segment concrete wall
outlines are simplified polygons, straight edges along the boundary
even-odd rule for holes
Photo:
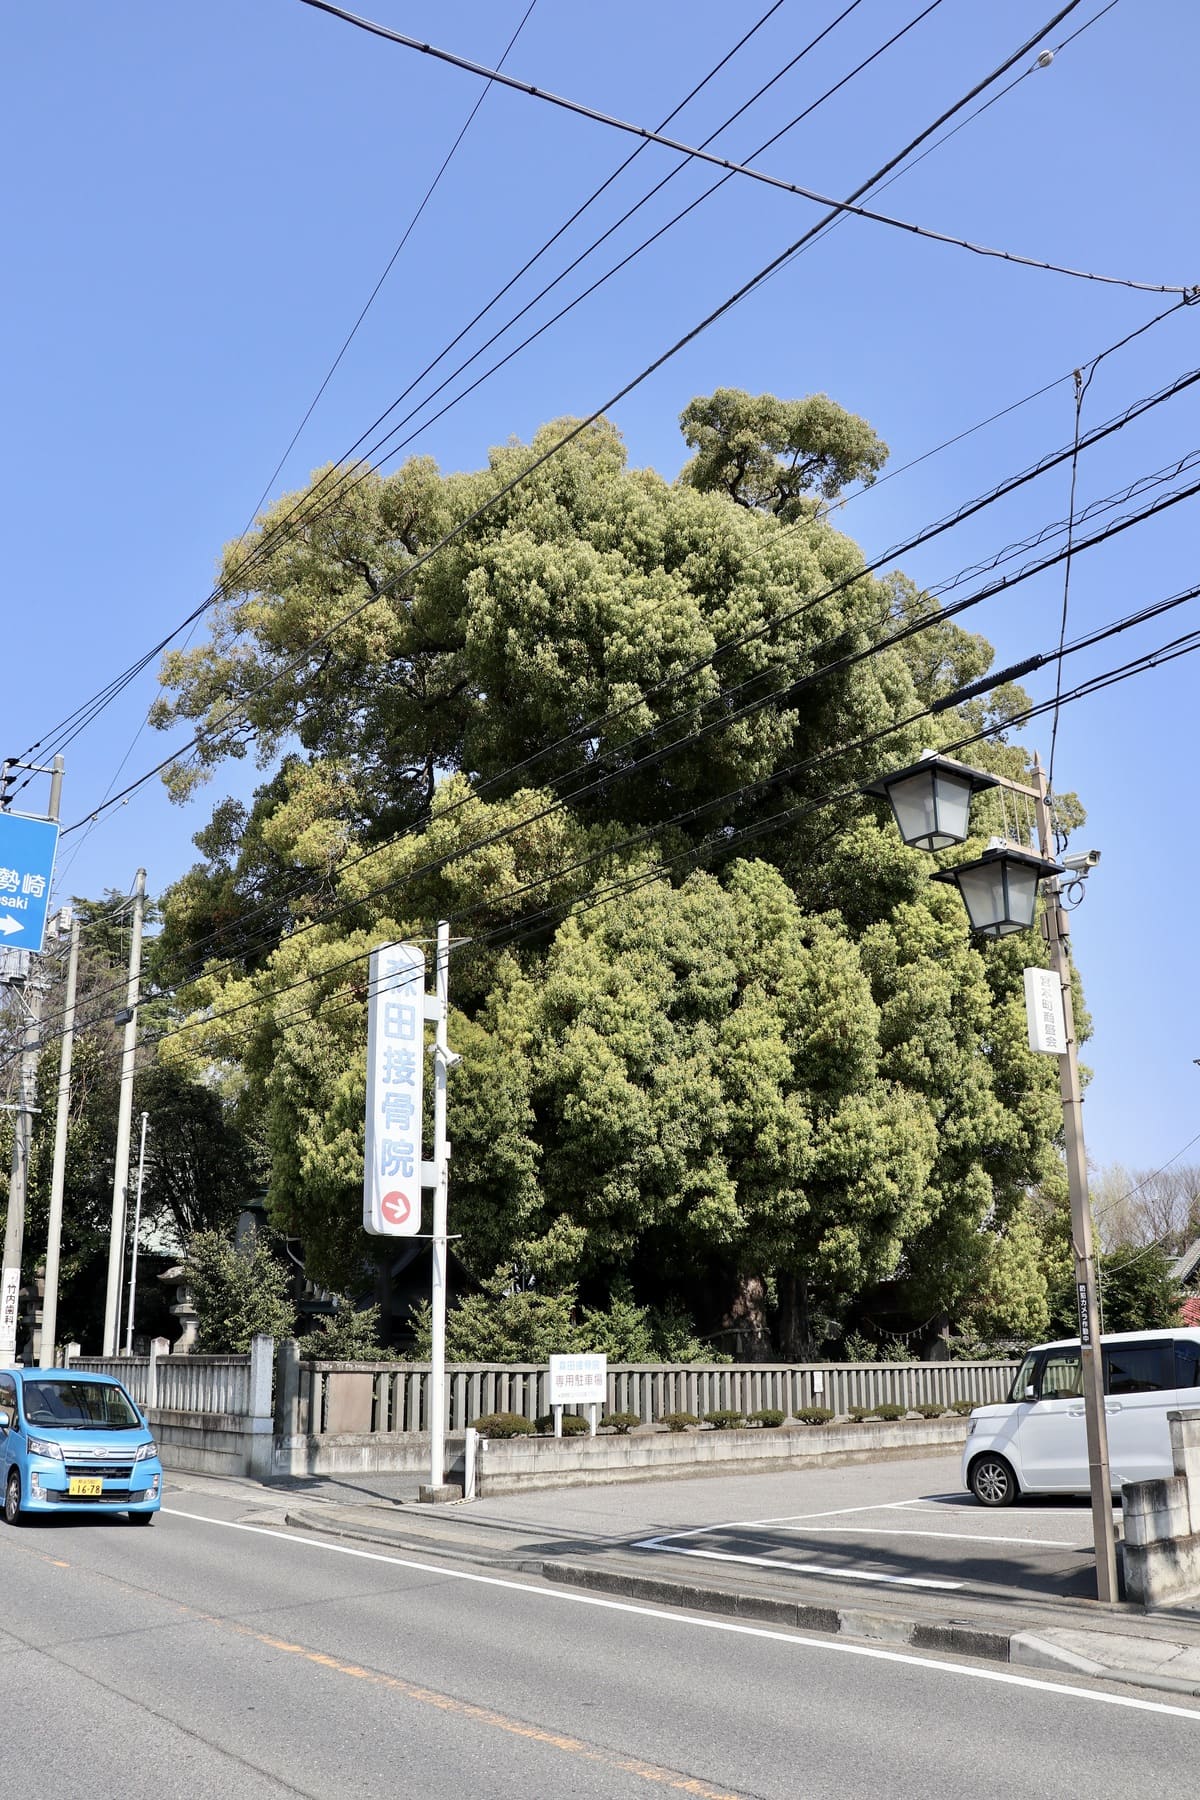
[[[252,1418],[234,1414],[194,1414],[171,1409],[149,1408],[146,1415],[159,1447],[163,1466],[168,1470],[267,1479],[272,1472],[273,1459],[272,1419]]]
[[[398,1473],[429,1479],[431,1444],[429,1433],[380,1434],[347,1432],[336,1435],[274,1437],[271,1473],[278,1477]],[[445,1439],[445,1467],[448,1480],[463,1485],[464,1439],[461,1435]]]
[[[484,1498],[527,1490],[662,1478],[761,1472],[863,1461],[885,1456],[960,1453],[967,1436],[967,1420],[947,1419],[768,1429],[753,1428],[722,1431],[650,1432],[595,1437],[487,1439],[479,1441],[478,1494]]]
[[[1148,1607],[1168,1605],[1200,1593],[1200,1410],[1168,1413],[1175,1473],[1171,1477],[1123,1485],[1124,1542],[1122,1548],[1127,1600]]]

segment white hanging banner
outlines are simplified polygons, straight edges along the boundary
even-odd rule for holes
[[[421,1223],[421,1156],[424,1049],[425,955],[416,945],[381,945],[369,958],[369,982],[363,1226],[370,1235],[417,1236]]]
[[[1054,971],[1038,968],[1026,968],[1024,974],[1027,1019],[1030,1048],[1037,1052],[1065,1054],[1068,1049],[1060,978]]]

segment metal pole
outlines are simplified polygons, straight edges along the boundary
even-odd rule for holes
[[[445,1340],[448,1185],[449,1149],[446,1130],[448,1055],[447,1030],[450,923],[441,920],[437,928],[435,990],[439,1005],[435,1026],[434,1161],[436,1175],[432,1232],[430,1419],[430,1485],[435,1490],[444,1485],[445,1459]]]
[[[132,1356],[139,1231],[140,1227],[148,1115],[144,1110],[141,1114],[141,1129],[134,1218],[131,1247],[130,1277],[127,1310],[127,1321],[125,1355]]]
[[[22,1038],[17,1109],[15,1113],[11,1169],[2,1264],[0,1268],[0,1366],[16,1361],[20,1286],[33,1121],[36,1108],[37,1065],[41,1049],[42,979],[37,958],[31,956],[24,995],[25,1023]],[[55,822],[59,815],[64,764],[61,754],[53,759],[48,818]],[[5,799],[7,796],[11,763],[5,764]]]
[[[62,1216],[73,1051],[80,924],[77,913],[71,921],[61,1048],[45,1269],[42,1333],[39,1360],[42,1368],[53,1367],[56,1337]]]
[[[135,881],[133,903],[133,923],[125,1007],[126,1014],[123,1043],[104,1324],[103,1353],[106,1357],[118,1354],[121,1267],[123,1261],[136,1038],[146,874],[145,869],[138,869]]]
[[[1081,1345],[1085,1420],[1097,1578],[1097,1596],[1102,1602],[1115,1603],[1118,1599],[1113,1503],[1105,1411],[1096,1266],[1082,1118],[1082,1098],[1073,1013],[1067,917],[1062,907],[1058,877],[1044,883],[1045,925],[1052,968],[1061,984],[1067,1048],[1058,1058]],[[1047,799],[1046,777],[1039,758],[1035,758],[1036,808],[1041,855],[1054,859],[1053,831]]]

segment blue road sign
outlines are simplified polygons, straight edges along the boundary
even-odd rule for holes
[[[56,822],[0,811],[0,946],[39,953],[42,949],[59,829]]]

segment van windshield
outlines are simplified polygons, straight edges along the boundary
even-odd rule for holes
[[[63,1430],[125,1430],[141,1427],[142,1420],[123,1389],[116,1385],[83,1379],[26,1381],[22,1386],[26,1423]]]
[[[1008,1402],[1013,1403],[1023,1400],[1026,1396],[1026,1387],[1034,1384],[1037,1362],[1037,1353],[1029,1353],[1024,1359],[1015,1377],[1008,1395]]]

